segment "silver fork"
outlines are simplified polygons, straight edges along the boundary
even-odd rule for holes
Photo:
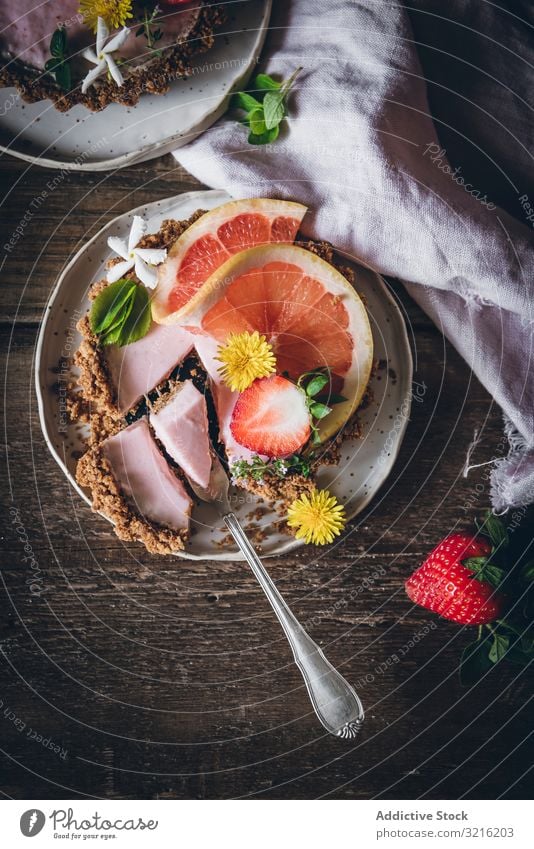
[[[198,497],[215,505],[224,522],[251,568],[271,605],[285,633],[292,650],[295,662],[303,677],[312,705],[319,720],[329,733],[350,740],[356,736],[362,725],[364,718],[363,706],[356,692],[326,658],[321,650],[309,636],[291,611],[268,574],[231,507],[228,496],[229,482],[225,471],[218,458],[214,456],[208,490],[192,485]]]

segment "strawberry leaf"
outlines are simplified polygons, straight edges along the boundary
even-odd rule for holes
[[[499,587],[506,575],[505,571],[499,567],[493,564],[488,562],[480,571],[476,576],[479,580],[487,582],[495,587]]]
[[[517,645],[513,645],[506,653],[506,660],[519,665],[528,666],[534,659],[534,649],[525,650]]]
[[[472,686],[486,674],[492,667],[493,663],[489,657],[489,642],[488,638],[484,638],[468,645],[464,650],[461,658],[459,671],[460,681],[463,686]]]
[[[510,638],[507,636],[494,631],[493,641],[488,655],[491,662],[496,663],[500,661],[506,654],[509,648],[510,642]]]
[[[487,562],[487,558],[483,556],[478,557],[474,557],[468,558],[463,561],[463,565],[469,569],[473,571],[478,572],[484,567]]]
[[[521,570],[521,580],[525,583],[529,583],[534,582],[534,560],[531,560],[524,565]]]
[[[509,538],[507,530],[504,524],[489,510],[484,518],[484,522],[481,528],[482,533],[489,537],[494,547],[494,548],[505,547],[509,545]]]
[[[475,578],[480,581],[489,583],[496,588],[502,583],[506,575],[505,571],[498,566],[488,561],[485,556],[468,558],[462,564],[475,573]]]

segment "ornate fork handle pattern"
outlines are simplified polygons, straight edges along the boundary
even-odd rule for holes
[[[344,739],[353,739],[359,731],[364,719],[364,710],[359,698],[354,690],[340,673],[328,661],[321,650],[305,631],[291,611],[269,576],[234,513],[223,515],[225,523],[251,568],[269,601],[290,643],[295,661],[304,679],[311,702],[320,721],[328,732]]]

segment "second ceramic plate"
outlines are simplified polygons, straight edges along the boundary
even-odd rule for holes
[[[81,341],[75,323],[89,308],[88,292],[90,285],[105,275],[105,264],[111,254],[106,242],[109,235],[127,236],[134,214],[142,215],[148,222],[149,232],[156,232],[165,218],[186,219],[198,208],[211,209],[231,199],[226,193],[219,191],[198,191],[159,201],[131,211],[110,222],[75,255],[58,280],[47,306],[38,341],[36,357],[36,386],[41,424],[49,449],[71,483],[86,503],[90,503],[89,494],[75,482],[76,461],[84,449],[85,427],[66,421],[60,388],[66,385],[69,375],[66,365]],[[374,337],[375,357],[380,364],[371,381],[372,401],[361,413],[362,437],[343,442],[340,465],[320,468],[319,486],[328,488],[346,507],[348,517],[353,518],[367,505],[388,476],[398,452],[409,416],[412,384],[412,358],[403,318],[381,276],[355,263],[356,288],[365,298]],[[191,559],[236,560],[242,558],[234,547],[224,542],[227,532],[214,508],[207,504],[199,504],[193,510],[193,523],[196,531],[182,556]],[[276,530],[273,526],[280,516],[268,508],[259,519],[250,519],[257,506],[265,507],[265,502],[237,489],[234,496],[235,511],[245,527],[252,525],[264,536],[260,549],[263,555],[282,554],[300,546],[302,542]]]

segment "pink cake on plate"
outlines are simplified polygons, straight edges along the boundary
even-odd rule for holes
[[[208,0],[161,0],[157,3],[137,0],[45,0],[39,3],[34,0],[2,0],[0,7],[0,52],[2,60],[0,84],[17,88],[25,100],[32,102],[50,98],[58,110],[65,111],[79,102],[95,112],[114,102],[133,106],[144,92],[164,94],[173,80],[187,76],[194,56],[209,49],[214,44],[214,34],[225,18],[224,5]]]

